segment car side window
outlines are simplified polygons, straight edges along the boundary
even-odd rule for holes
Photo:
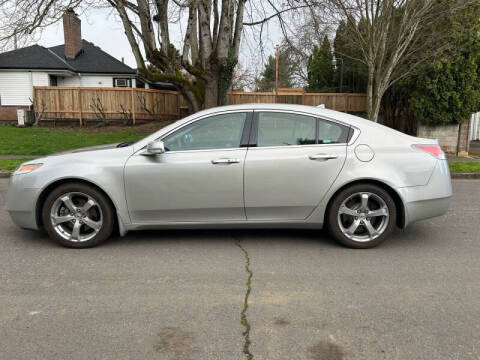
[[[321,119],[319,119],[318,130],[318,144],[326,144],[347,143],[348,141],[350,127],[346,126],[333,122]]]
[[[191,124],[187,125],[176,132],[163,139],[166,151],[181,151],[194,150],[215,149],[236,148],[240,147],[241,139],[244,126],[247,117],[247,113],[232,113],[228,114],[222,114],[216,115],[196,121]]]
[[[280,146],[316,144],[316,139],[315,131],[316,127],[316,118],[297,114],[274,112],[258,112],[257,147]]]

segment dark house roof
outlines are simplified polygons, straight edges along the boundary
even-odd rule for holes
[[[9,69],[66,69],[66,64],[60,59],[49,51],[48,49],[38,45],[31,46],[11,51],[0,54],[0,68]]]
[[[116,59],[93,44],[85,40],[82,40],[82,49],[75,59],[66,59],[64,54],[64,45],[47,48],[37,45],[27,47],[7,52],[0,54],[0,69],[27,69],[38,70],[42,69],[47,70],[66,70],[78,73],[95,73],[118,74],[135,74],[135,70]]]

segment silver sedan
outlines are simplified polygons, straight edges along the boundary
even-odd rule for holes
[[[396,226],[404,228],[412,222],[445,214],[449,206],[452,190],[447,160],[437,141],[409,136],[370,121],[344,113],[314,107],[272,104],[256,104],[221,107],[200,112],[176,122],[137,142],[46,157],[22,164],[11,177],[8,195],[8,210],[14,222],[25,229],[45,229],[51,237],[63,245],[74,248],[92,247],[106,240],[115,230],[122,236],[131,230],[170,228],[328,228],[332,236],[342,244],[354,248],[370,248],[383,242]]]

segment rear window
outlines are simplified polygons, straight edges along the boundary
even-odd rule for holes
[[[349,137],[350,127],[346,126],[333,122],[321,119],[319,119],[318,126],[318,144],[325,144],[348,143]]]

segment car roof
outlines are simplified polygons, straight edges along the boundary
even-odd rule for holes
[[[356,126],[366,125],[365,122],[372,123],[366,119],[346,113],[338,111],[312,106],[292,104],[259,103],[247,104],[229,105],[207,109],[196,114],[198,116],[212,114],[219,112],[229,111],[250,110],[272,110],[291,111],[307,113],[329,119],[336,120]]]
[[[290,111],[306,113],[326,119],[341,122],[364,130],[369,129],[380,131],[396,136],[407,137],[411,137],[394,129],[362,117],[334,110],[313,106],[290,104],[264,103],[253,103],[249,104],[229,105],[207,109],[192,115],[196,117],[227,111],[252,110],[271,110]]]

